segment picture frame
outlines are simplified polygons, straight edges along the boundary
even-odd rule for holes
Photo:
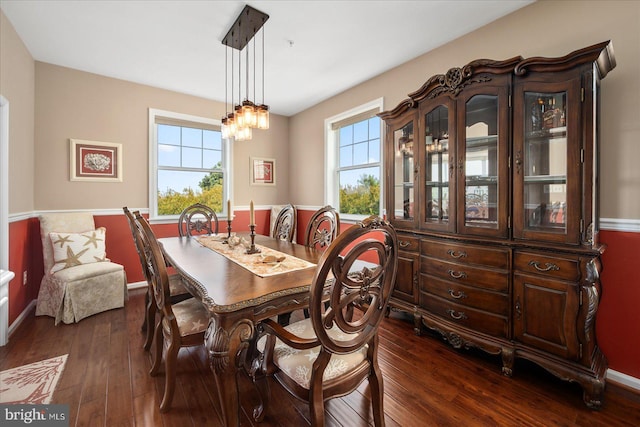
[[[70,139],[70,181],[118,182],[122,182],[123,178],[122,169],[122,144],[117,143]]]
[[[251,185],[271,185],[275,186],[276,182],[276,163],[275,159],[251,157]]]

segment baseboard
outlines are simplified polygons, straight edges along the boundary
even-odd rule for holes
[[[35,309],[36,304],[37,300],[33,299],[27,306],[20,314],[12,324],[8,327],[8,332],[9,340],[14,332],[27,317],[31,311]]]
[[[606,376],[607,381],[639,393],[640,393],[640,378],[636,378],[626,374],[610,369],[608,369]]]
[[[146,281],[141,281],[137,282],[127,283],[127,288],[129,291],[137,289],[146,288],[148,285]]]

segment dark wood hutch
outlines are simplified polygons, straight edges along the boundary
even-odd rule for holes
[[[399,269],[391,307],[414,314],[416,334],[425,327],[438,332],[455,348],[475,347],[502,357],[502,373],[511,376],[515,357],[531,360],[560,378],[581,384],[585,404],[596,409],[602,404],[607,363],[597,344],[595,333],[595,319],[601,292],[600,278],[602,246],[599,242],[598,175],[599,82],[616,66],[611,42],[605,42],[570,53],[562,58],[516,57],[502,61],[480,59],[433,77],[392,110],[379,114],[386,124],[385,163],[385,198],[387,219],[396,227],[401,248]]]

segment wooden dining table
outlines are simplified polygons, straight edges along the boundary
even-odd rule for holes
[[[205,338],[205,345],[214,377],[222,411],[224,424],[228,426],[239,426],[239,394],[236,374],[244,365],[243,355],[256,333],[256,325],[264,319],[300,308],[307,307],[309,302],[309,290],[316,268],[311,267],[264,277],[257,275],[232,260],[200,243],[196,237],[170,237],[158,239],[168,263],[181,275],[189,292],[202,303],[209,313],[209,323]],[[321,253],[312,248],[256,234],[255,244],[317,265]],[[243,235],[245,239],[249,240],[249,235]]]

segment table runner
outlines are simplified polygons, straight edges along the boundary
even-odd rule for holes
[[[214,235],[216,236],[201,236],[197,237],[198,242],[204,246],[222,255],[260,277],[266,277],[298,270],[315,267],[317,265],[307,261],[278,251],[261,245],[254,245],[262,252],[255,254],[246,254],[246,239],[242,239],[232,236],[232,243],[237,243],[231,245],[223,243],[227,236]]]

